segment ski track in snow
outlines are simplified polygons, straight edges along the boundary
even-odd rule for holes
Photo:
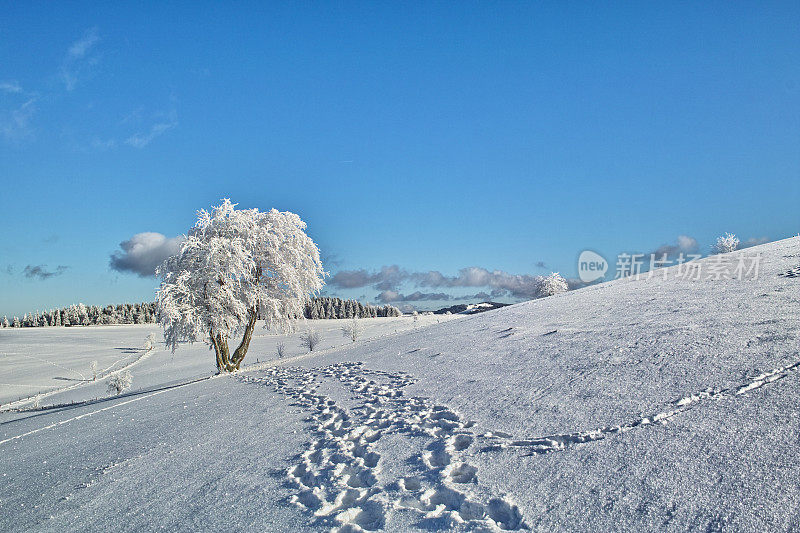
[[[402,389],[415,381],[409,374],[368,370],[360,363],[338,363],[327,367],[310,370],[298,368],[276,367],[266,370],[264,377],[242,376],[242,381],[270,386],[309,411],[313,440],[286,473],[294,491],[291,501],[312,515],[314,521],[342,532],[379,530],[386,527],[394,513],[407,513],[424,529],[488,531],[529,529],[518,507],[504,495],[487,495],[478,486],[477,468],[465,461],[463,457],[474,444],[473,423],[463,421],[459,415],[445,406],[435,405],[425,398],[405,397]],[[416,473],[393,479],[382,479],[382,458],[375,448],[381,438],[388,435],[407,439],[411,455],[406,463],[416,465]],[[324,380],[337,380],[346,386],[358,405],[349,409],[337,405],[336,401],[316,391]],[[424,448],[420,454],[411,443],[424,439]]]
[[[273,367],[265,370],[263,376],[239,375],[241,381],[269,386],[312,414],[308,419],[313,438],[296,463],[285,472],[292,489],[291,502],[310,514],[315,522],[341,532],[378,530],[386,528],[395,512],[413,513],[419,526],[428,529],[487,531],[529,529],[519,509],[507,495],[491,495],[478,484],[478,470],[464,459],[470,453],[507,449],[524,449],[531,455],[560,451],[574,445],[602,440],[607,436],[670,421],[676,416],[706,401],[742,395],[779,380],[800,369],[798,361],[756,376],[738,386],[722,389],[708,388],[675,401],[671,408],[624,424],[580,432],[519,439],[499,431],[476,435],[472,430],[474,422],[465,421],[449,407],[434,404],[425,398],[404,396],[403,389],[416,381],[408,374],[365,369],[362,362],[338,363],[322,368]],[[407,463],[419,465],[417,474],[382,480],[382,458],[375,448],[381,438],[389,435],[408,439],[409,456]],[[358,403],[349,409],[339,406],[336,401],[316,391],[325,380],[336,380],[344,385]],[[423,452],[418,453],[410,443],[419,438],[425,439]],[[478,449],[479,440],[486,444]]]

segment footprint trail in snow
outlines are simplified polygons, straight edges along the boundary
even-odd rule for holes
[[[465,421],[449,407],[432,404],[427,398],[406,397],[402,390],[415,381],[411,375],[366,369],[361,362],[339,363],[316,369],[277,367],[267,369],[262,376],[241,376],[242,381],[270,386],[310,413],[312,441],[286,474],[294,490],[291,501],[311,514],[320,524],[333,526],[337,531],[370,531],[387,528],[395,515],[411,516],[411,524],[423,529],[485,531],[529,529],[519,509],[507,496],[493,494],[478,482],[478,468],[468,463],[469,455],[504,449],[526,450],[531,455],[563,450],[571,446],[602,440],[610,435],[668,422],[678,415],[707,401],[740,396],[782,379],[800,370],[800,360],[756,376],[737,386],[726,388],[708,388],[675,401],[668,409],[623,424],[586,431],[520,439],[504,433],[490,432],[477,435],[472,430],[474,422]],[[403,463],[408,471],[398,474],[396,466],[384,464],[380,450],[382,445],[394,440],[395,449],[400,448],[410,454]],[[318,390],[331,382],[341,383],[355,403],[346,409]]]
[[[409,374],[368,370],[360,363],[338,363],[324,368],[312,369],[277,367],[267,369],[263,376],[243,376],[242,381],[268,385],[311,413],[309,421],[313,438],[296,463],[288,469],[287,476],[294,490],[291,501],[312,515],[314,520],[342,531],[369,531],[387,528],[396,515],[399,520],[424,529],[484,531],[528,529],[519,509],[507,496],[494,494],[478,483],[478,469],[466,461],[476,439],[471,429],[473,423],[463,421],[459,415],[447,407],[433,404],[428,399],[403,396],[403,389],[415,381]],[[349,392],[355,404],[348,409],[317,390],[327,381],[339,382]],[[380,452],[382,444],[409,454],[400,464],[402,472],[396,471],[398,465],[385,465]]]
[[[800,360],[779,367],[754,377],[737,386],[726,388],[708,388],[675,401],[669,409],[636,419],[626,424],[602,427],[594,430],[516,440],[504,433],[485,433],[480,436],[492,443],[482,450],[486,451],[509,448],[523,448],[528,450],[531,455],[563,450],[571,445],[580,444],[601,440],[613,434],[626,432],[638,428],[650,426],[656,423],[666,424],[678,415],[695,407],[699,404],[711,400],[718,400],[728,397],[740,396],[787,377],[792,373],[800,370]]]

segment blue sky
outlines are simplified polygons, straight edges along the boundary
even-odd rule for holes
[[[518,275],[557,271],[575,277],[577,254],[589,247],[610,258],[622,250],[648,252],[686,235],[705,251],[719,233],[733,231],[743,239],[783,238],[800,232],[800,3],[615,3],[391,3],[387,2],[194,4],[182,6],[0,2],[0,224],[0,316],[79,302],[101,304],[153,299],[156,279],[110,269],[109,258],[123,242],[142,232],[157,232],[171,238],[187,231],[199,210],[228,197],[244,206],[296,211],[306,220],[332,271],[357,271],[368,275],[392,264],[409,273],[437,271],[455,280],[461,268],[474,267]],[[408,275],[394,292],[463,295],[484,290],[480,286],[417,287]],[[378,276],[360,287],[329,287],[328,292],[374,300]],[[442,304],[419,300],[418,307]]]

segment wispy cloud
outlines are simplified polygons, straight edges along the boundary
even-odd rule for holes
[[[137,148],[143,148],[147,146],[154,140],[168,131],[176,127],[178,124],[177,112],[173,110],[159,118],[147,131],[132,135],[125,140],[125,144]]]
[[[0,134],[5,141],[10,142],[16,142],[33,137],[33,129],[31,123],[33,117],[36,111],[36,98],[29,98],[24,102],[7,112],[0,115]]]
[[[76,59],[80,59],[86,56],[91,49],[98,41],[99,37],[97,28],[91,28],[85,32],[82,38],[74,42],[70,47],[68,51],[68,57]]]
[[[162,234],[154,232],[143,232],[135,235],[129,239],[120,243],[121,249],[110,255],[110,268],[119,272],[131,272],[143,277],[149,277],[155,275],[155,269],[167,258],[177,252],[180,245],[183,240],[182,236],[168,238]]]
[[[23,275],[27,278],[32,279],[45,280],[60,275],[70,268],[68,266],[62,265],[57,266],[55,270],[47,270],[46,265],[27,265],[23,271]]]
[[[0,83],[0,91],[7,93],[16,94],[24,92],[22,88],[17,81],[4,81]]]
[[[127,114],[121,119],[119,123],[123,125],[126,124],[136,124],[142,121],[143,114],[145,110],[144,106],[140,106]]]
[[[115,148],[118,144],[117,140],[112,138],[110,139],[101,139],[98,137],[93,137],[90,143],[91,149],[98,151],[104,151],[109,150]]]
[[[100,39],[97,28],[91,28],[86,31],[82,37],[70,45],[61,66],[60,71],[63,83],[68,91],[72,91],[77,85],[80,75],[97,62],[97,57],[91,53]]]

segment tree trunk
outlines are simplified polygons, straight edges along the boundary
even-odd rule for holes
[[[245,356],[250,344],[257,319],[257,314],[255,308],[249,311],[249,317],[248,324],[241,342],[235,351],[231,359],[237,370]]]
[[[215,350],[218,373],[231,372],[238,370],[249,348],[257,318],[256,310],[252,309],[249,313],[248,323],[243,336],[242,340],[231,357],[228,344],[228,339],[219,333],[210,332],[210,336],[211,342]]]
[[[220,334],[212,331],[210,334],[210,340],[215,350],[217,369],[218,367],[218,373],[226,372],[230,372],[233,370],[230,364],[229,351],[227,339]]]

